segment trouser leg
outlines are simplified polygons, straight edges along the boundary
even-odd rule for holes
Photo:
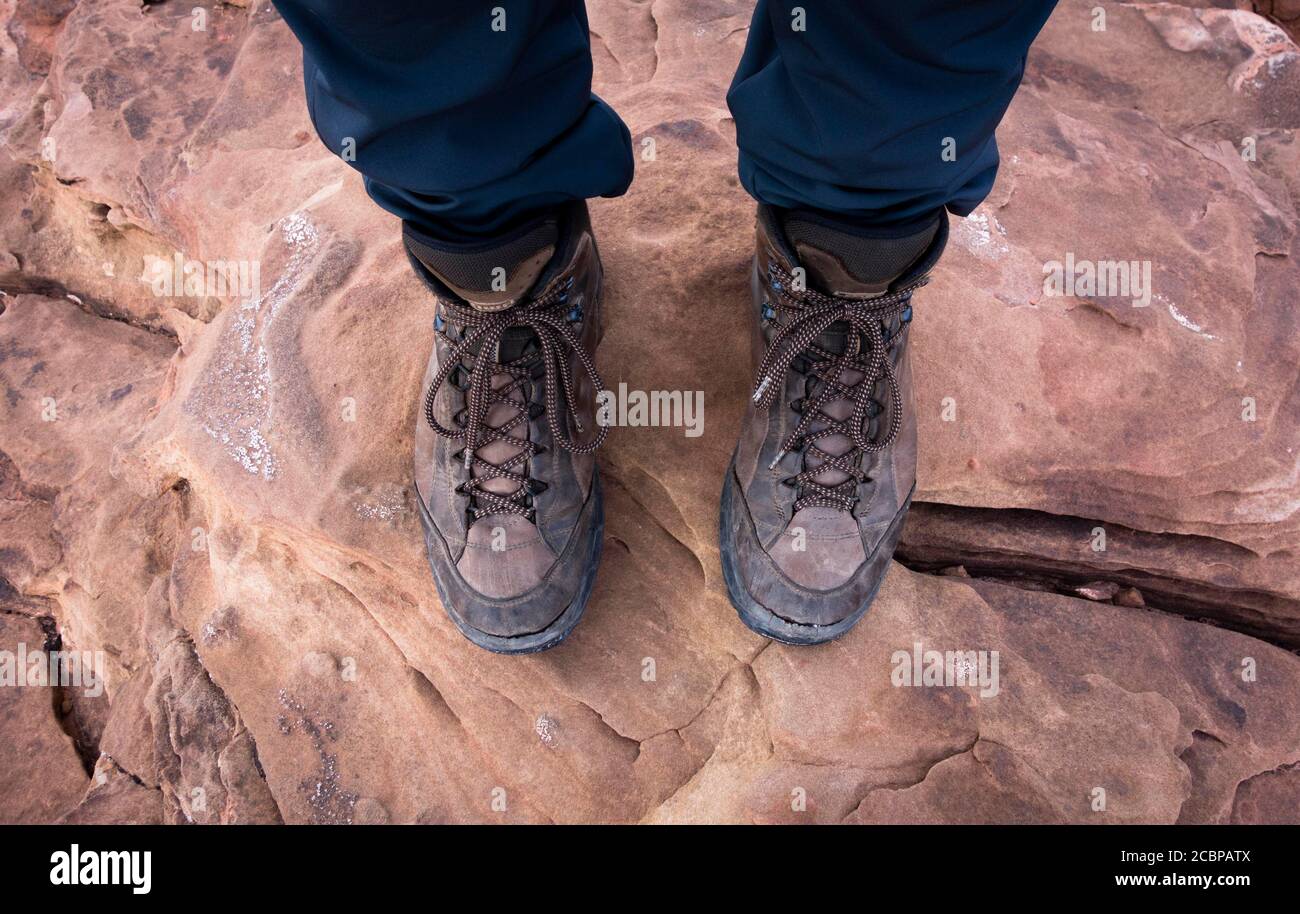
[[[590,91],[592,70],[586,13],[582,0],[537,0],[489,3],[454,0],[275,0],[275,5],[303,45],[305,82],[310,115],[323,142],[365,175],[367,190],[379,205],[429,233],[454,240],[496,235],[563,201],[624,193],[633,170],[629,131],[616,114]]]
[[[994,132],[1020,82],[1028,49],[1055,5],[1055,0],[862,0],[855,2],[801,3],[790,0],[758,0],[746,49],[727,98],[737,126],[740,181],[755,199],[781,208],[814,209],[868,225],[912,224],[945,208],[957,215],[968,215],[990,192],[999,162]]]

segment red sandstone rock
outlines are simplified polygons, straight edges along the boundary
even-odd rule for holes
[[[842,642],[806,651],[767,644],[742,627],[725,599],[715,550],[717,496],[750,381],[742,358],[753,208],[734,177],[734,132],[723,98],[749,22],[747,3],[590,4],[597,88],[655,148],[624,199],[592,203],[607,273],[608,334],[599,357],[609,385],[706,391],[705,435],[666,428],[617,429],[600,459],[608,490],[606,554],[587,619],[557,651],[525,659],[489,656],[466,644],[443,614],[425,568],[408,469],[420,374],[431,336],[429,300],[400,253],[396,221],[367,203],[358,177],[319,146],[304,115],[297,46],[268,3],[212,6],[209,34],[177,29],[189,8],[124,1],[19,3],[1,8],[0,180],[7,186],[0,217],[0,573],[24,614],[49,613],[67,645],[112,651],[95,774],[89,777],[42,694],[22,693],[2,736],[26,727],[52,749],[59,789],[38,794],[18,767],[0,787],[0,808],[21,821],[541,822],[546,821],[1282,821],[1294,818],[1300,659],[1277,647],[1300,633],[1298,419],[1294,385],[1300,70],[1284,34],[1250,12],[1107,3],[1108,31],[1090,31],[1091,2],[1063,2],[1031,56],[1025,84],[1000,133],[1005,167],[993,194],[971,219],[955,221],[952,249],[916,305],[922,500],[902,553],[919,566],[965,566],[975,579],[919,574],[895,564],[871,615]],[[1044,295],[1043,263],[1067,257],[1151,261],[1151,303]],[[176,256],[259,263],[260,295],[159,297],[141,280],[149,262]],[[948,668],[965,676],[997,654],[998,684],[909,686],[900,666],[915,651],[957,652]],[[1143,589],[1153,613],[1044,592],[1090,582]],[[699,321],[689,347],[647,330],[678,312]],[[1092,550],[1094,527],[1106,529],[1108,549]],[[654,301],[638,282],[656,276]]]

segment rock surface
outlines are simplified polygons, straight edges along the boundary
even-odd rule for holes
[[[753,209],[734,176],[734,131],[723,98],[747,31],[747,2],[590,3],[597,88],[627,119],[642,157],[629,195],[592,204],[606,269],[610,329],[598,357],[609,387],[706,391],[705,434],[689,439],[680,428],[618,428],[600,457],[609,500],[605,558],[587,619],[560,649],[525,659],[490,656],[466,644],[443,613],[425,569],[407,464],[431,328],[428,298],[403,261],[395,221],[367,203],[358,177],[319,146],[305,117],[296,44],[270,5],[0,0],[0,179],[10,191],[0,208],[0,616],[6,639],[55,633],[68,648],[103,652],[108,692],[55,706],[49,692],[0,688],[4,745],[19,735],[43,757],[40,784],[21,766],[0,765],[0,817],[6,821],[317,822],[921,821],[1220,822],[1295,821],[1300,748],[1300,510],[1296,201],[1300,199],[1300,53],[1285,32],[1251,11],[1105,2],[1106,30],[1094,31],[1093,2],[1064,1],[1031,54],[1024,86],[999,134],[1005,165],[991,199],[962,221],[914,323],[922,452],[917,511],[895,564],[869,617],[841,643],[803,650],[768,644],[742,627],[725,599],[716,550],[716,502],[751,378],[741,359]],[[1066,259],[1150,261],[1151,300],[1047,295],[1042,265]],[[258,266],[260,289],[159,296],[146,278],[176,257]],[[919,650],[997,653],[998,685],[898,685],[900,664]],[[689,314],[690,346],[660,329]],[[637,282],[655,276],[654,302]]]
[[[63,700],[62,691],[39,686],[17,687],[12,679],[0,689],[0,745],[0,822],[41,822],[53,820],[77,804],[86,785],[86,774],[73,741],[62,728],[55,704]],[[9,608],[0,601],[0,650],[14,657],[45,650],[48,636],[36,619],[4,611]]]

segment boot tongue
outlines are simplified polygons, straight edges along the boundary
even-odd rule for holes
[[[547,217],[494,242],[475,245],[446,244],[405,224],[403,238],[411,254],[449,289],[478,311],[501,312],[527,299],[554,256],[560,238],[557,219]],[[535,333],[525,327],[508,327],[501,336],[496,351],[485,352],[475,344],[462,365],[469,371],[478,359],[485,358],[502,365],[521,358],[536,341]],[[521,444],[506,440],[489,441],[475,448],[477,458],[500,467],[519,454],[530,435],[530,423],[525,421],[506,434]],[[488,428],[499,428],[530,407],[520,390],[514,390],[507,396],[512,405],[494,403],[487,411],[484,422]],[[503,497],[517,493],[521,485],[509,479],[494,477],[484,480],[481,487]],[[504,372],[494,372],[490,383],[498,391],[512,383],[514,377]],[[491,472],[488,467],[476,461],[471,475],[478,478]],[[527,465],[514,467],[515,472],[527,474]]]
[[[925,253],[939,228],[939,218],[915,232],[896,238],[865,237],[832,224],[818,214],[787,211],[781,220],[786,239],[806,271],[809,287],[826,294],[865,299],[881,295]],[[843,354],[848,344],[850,326],[845,322],[836,322],[826,329],[818,339],[818,346],[833,354]],[[835,456],[847,453],[854,445],[845,435],[834,434],[819,439],[817,445],[820,450]],[[837,420],[846,421],[852,414],[853,404],[847,399],[835,399],[824,405],[823,411]],[[814,476],[814,481],[829,488],[850,478],[840,470],[829,468]],[[838,380],[847,387],[862,380],[862,372],[847,368],[841,372]],[[813,470],[823,462],[810,453],[804,466]],[[815,422],[812,431],[824,430],[825,422]],[[896,333],[897,327],[891,324],[886,331]]]
[[[404,241],[411,254],[453,292],[477,310],[493,313],[509,308],[527,297],[555,253],[559,237],[558,221],[552,217],[531,223],[503,238],[479,244],[450,244],[434,238],[409,225],[404,225]]]
[[[882,234],[882,230],[850,227],[833,221],[821,213],[799,210],[786,210],[781,213],[779,220],[789,246],[798,256],[801,266],[806,270],[809,287],[826,294],[855,298],[871,298],[887,292],[892,283],[917,262],[929,247],[940,227],[939,214],[925,225],[894,237],[870,237]],[[824,332],[817,342],[823,349],[836,354],[842,353],[847,343],[848,325],[839,321]]]

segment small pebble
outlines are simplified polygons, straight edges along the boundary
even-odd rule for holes
[[[1079,596],[1090,600],[1102,602],[1108,601],[1115,596],[1119,589],[1119,585],[1113,582],[1094,582],[1074,587],[1073,592]]]
[[[1117,605],[1128,607],[1137,608],[1145,607],[1145,602],[1142,594],[1137,588],[1129,587],[1120,590],[1113,598],[1113,602]]]

